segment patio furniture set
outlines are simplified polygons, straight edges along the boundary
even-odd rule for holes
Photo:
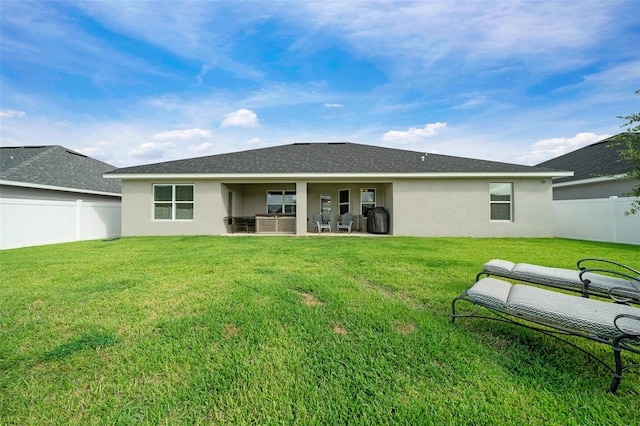
[[[311,220],[314,224],[314,230],[320,233],[324,230],[332,231],[331,226],[331,222],[330,217],[326,217],[320,213],[316,212],[311,215]],[[346,212],[348,213],[343,214],[341,220],[337,222],[337,227],[336,231],[339,232],[343,230],[347,231],[350,234],[352,230],[353,220],[353,216],[350,212]]]
[[[295,214],[259,214],[254,216],[236,216],[224,219],[231,227],[232,232],[280,233],[291,234],[295,234],[295,222],[296,218]],[[318,212],[311,215],[311,222],[313,223],[315,232],[321,233],[326,230],[332,232],[331,218],[325,217]],[[346,231],[351,234],[355,218],[351,213],[345,213],[336,224],[336,232]]]
[[[615,394],[624,373],[631,369],[640,368],[637,357],[640,353],[640,271],[619,263],[603,259],[587,258],[577,262],[577,269],[565,269],[494,259],[485,264],[482,271],[478,274],[474,285],[452,301],[452,323],[458,318],[482,318],[520,325],[559,339],[582,351],[609,369],[613,375],[609,391]],[[613,352],[613,363],[607,362],[566,339],[573,336],[586,339],[609,346]],[[473,305],[474,309],[461,311],[457,306],[461,301]],[[623,362],[623,351],[633,361]]]

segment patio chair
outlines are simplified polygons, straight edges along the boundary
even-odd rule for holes
[[[234,232],[243,231],[250,232],[251,228],[255,231],[255,217],[234,217],[233,220],[235,221]]]
[[[331,227],[330,223],[324,222],[322,216],[319,212],[315,212],[317,213],[312,213],[311,218],[312,222],[316,223],[315,224],[315,229],[316,229],[318,233],[322,233],[322,230],[325,229],[331,232]]]
[[[640,355],[640,308],[596,299],[590,299],[524,284],[514,284],[498,279],[489,277],[481,279],[461,295],[453,299],[451,322],[458,318],[484,318],[522,326],[555,338],[576,348],[609,369],[613,376],[609,391],[615,393],[625,372],[640,365],[623,363],[622,356],[623,350]],[[592,353],[566,339],[567,336],[583,338],[609,346],[613,351],[613,363],[605,361],[597,357],[600,352]],[[461,312],[456,310],[457,302],[465,301],[479,308],[471,310],[465,309]],[[489,314],[485,315],[479,307],[486,309]]]
[[[515,263],[499,259],[494,259],[484,264],[483,271],[477,275],[476,282],[484,275],[501,277],[578,292],[585,297],[596,296],[612,299],[617,303],[634,304],[640,304],[640,272],[628,266],[609,260],[593,258],[586,258],[578,261],[576,270],[542,266],[524,263]]]
[[[347,230],[350,235],[351,231],[351,230],[353,222],[353,216],[350,212],[346,212],[348,213],[343,214],[340,222],[338,222],[337,227],[337,232],[340,232],[341,228]]]

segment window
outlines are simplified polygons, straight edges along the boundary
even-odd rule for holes
[[[343,190],[339,190],[339,214],[342,215],[350,211],[350,191],[349,189],[345,189]]]
[[[194,212],[194,185],[154,185],[154,220],[192,220]]]
[[[375,207],[376,193],[375,189],[361,189],[361,211],[363,216],[366,216],[369,210]]]
[[[490,219],[498,221],[512,221],[513,213],[513,206],[512,183],[490,183]]]
[[[284,213],[289,214],[296,214],[296,198],[297,196],[295,191],[267,191],[267,213],[280,214]]]

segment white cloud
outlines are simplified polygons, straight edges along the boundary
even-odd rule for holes
[[[243,108],[236,111],[232,113],[227,114],[219,127],[225,128],[226,127],[255,127],[259,125],[259,122],[256,113],[248,109]]]
[[[199,86],[204,82],[208,73],[214,69],[223,69],[245,78],[257,79],[262,78],[262,72],[246,64],[237,61],[227,53],[236,31],[241,31],[242,25],[249,25],[252,31],[254,19],[264,14],[263,9],[241,4],[219,4],[212,6],[204,2],[146,2],[138,1],[133,3],[119,2],[80,2],[75,5],[110,29],[133,38],[145,40],[151,44],[173,53],[178,56],[195,59],[204,63],[195,79]],[[235,25],[227,25],[231,21]]]
[[[88,147],[76,149],[76,151],[81,153],[89,157],[95,158],[96,159],[104,156],[105,155],[105,151],[102,147],[96,146],[92,146],[94,147]]]
[[[417,142],[430,137],[436,136],[441,131],[447,129],[447,123],[436,122],[438,123],[427,124],[422,128],[411,128],[406,131],[391,130],[383,135],[383,141],[394,143],[413,142]]]
[[[607,138],[612,135],[606,134],[599,134],[583,132],[569,138],[564,137],[556,138],[552,138],[541,140],[531,145],[531,150],[527,158],[527,163],[538,163],[563,155]]]
[[[492,2],[375,2],[303,2],[304,6],[289,11],[288,18],[307,25],[310,35],[300,36],[294,47],[304,52],[317,48],[318,43],[314,35],[322,31],[344,39],[355,49],[368,57],[384,57],[391,60],[377,62],[379,67],[400,79],[410,75],[423,75],[426,69],[439,70],[435,67],[441,60],[453,59],[456,65],[445,67],[446,72],[437,74],[442,78],[450,79],[452,74],[474,62],[498,66],[505,63],[504,58],[517,57],[535,70],[563,67],[568,62],[589,63],[583,52],[597,42],[599,37],[607,37],[613,30],[614,15],[620,4],[608,2]],[[540,60],[559,49],[564,49],[562,61],[544,61]]]
[[[342,104],[336,103],[326,103],[323,105],[327,108],[342,108],[343,106]]]
[[[189,152],[201,153],[205,153],[210,152],[213,150],[214,146],[212,143],[208,142],[204,142],[204,143],[197,145],[193,145],[188,148]]]
[[[271,146],[280,144],[282,141],[278,139],[280,138],[275,138],[275,140],[272,138],[265,140],[260,138],[254,137],[256,138],[251,138],[250,140],[246,141],[246,145],[251,149],[256,149]],[[241,148],[242,146],[237,147]]]
[[[1,109],[0,112],[0,118],[12,118],[21,117],[26,115],[26,113],[22,111],[13,110],[9,109]]]
[[[146,142],[133,149],[129,151],[129,155],[133,157],[145,160],[162,159],[166,151],[166,150],[176,147],[172,144],[159,144],[152,142]]]
[[[181,130],[177,130],[161,132],[157,133],[152,136],[152,139],[161,141],[168,140],[188,140],[206,138],[211,138],[211,130],[203,130],[199,128],[193,128],[191,129]]]

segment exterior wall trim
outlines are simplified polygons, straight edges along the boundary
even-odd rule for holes
[[[23,182],[12,181],[4,180],[0,180],[0,185],[20,187],[28,188],[43,189],[49,190],[70,192],[86,194],[109,196],[121,197],[121,193],[114,193],[98,191],[75,188],[55,186]]]
[[[554,188],[559,187],[564,187],[581,185],[595,183],[604,182],[614,180],[627,178],[626,174],[617,174],[619,175],[597,177],[585,179],[577,180],[566,182],[554,183],[553,186]]]
[[[350,180],[357,179],[378,180],[401,179],[438,179],[461,178],[491,178],[495,179],[506,178],[557,178],[573,176],[573,172],[557,172],[504,172],[500,173],[492,172],[453,172],[431,173],[315,173],[258,173],[252,174],[180,173],[128,174],[104,174],[105,178],[129,180],[139,180],[160,179],[164,180],[179,179],[209,179],[225,181],[265,181],[275,179],[284,179],[294,181],[302,179],[314,180],[323,179],[337,180],[335,179]]]

